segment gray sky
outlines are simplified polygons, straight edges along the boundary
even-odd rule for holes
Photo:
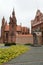
[[[17,24],[23,23],[22,24],[22,26],[25,26],[31,28],[31,22],[30,22],[34,17],[38,8],[39,9],[43,12],[43,0],[0,0],[0,28],[1,26],[1,21],[3,16],[5,16],[5,18],[7,21],[8,22],[9,22],[9,18],[12,13],[13,7],[15,10],[16,17],[17,19]]]

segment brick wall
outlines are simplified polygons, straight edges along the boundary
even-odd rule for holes
[[[30,43],[28,44],[33,44],[33,36],[29,34],[30,35],[17,35],[16,38],[16,44],[25,44]]]
[[[1,36],[0,38],[0,43],[3,43]]]
[[[27,35],[16,35],[16,44],[25,44],[30,43],[28,44],[33,44],[33,35],[29,35],[31,34]],[[38,44],[42,44],[42,36],[38,36]],[[0,37],[0,43],[3,43],[2,39]]]

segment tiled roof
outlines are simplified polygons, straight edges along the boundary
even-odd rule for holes
[[[22,26],[18,25],[17,24],[16,31],[21,31],[21,27]]]
[[[9,31],[9,25],[6,25],[5,27],[5,31]]]
[[[21,31],[21,26],[18,25],[16,28],[16,31]],[[5,27],[5,31],[9,31],[9,25],[6,25]]]
[[[28,28],[26,27],[22,27],[19,25],[17,25],[16,30],[18,32],[22,32],[20,31],[24,32],[27,32]],[[9,25],[5,25],[5,31],[9,31]]]
[[[30,29],[26,27],[22,27],[22,32],[28,32],[29,30]]]

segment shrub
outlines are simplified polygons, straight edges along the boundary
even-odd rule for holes
[[[5,43],[5,47],[6,46],[16,45],[16,43]]]

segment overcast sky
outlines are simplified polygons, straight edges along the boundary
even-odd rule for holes
[[[34,17],[38,8],[39,9],[43,12],[43,0],[0,0],[0,28],[1,26],[1,22],[3,15],[7,21],[8,22],[9,22],[9,18],[12,13],[13,8],[14,8],[17,21],[17,25],[18,24],[22,23],[22,26],[25,26],[30,28],[31,26],[31,20],[35,18]]]

